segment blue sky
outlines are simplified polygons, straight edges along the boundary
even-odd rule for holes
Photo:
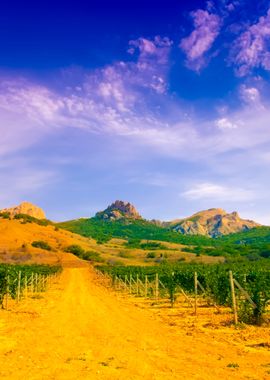
[[[158,1],[94,1],[47,2],[41,3],[12,1],[1,6],[0,65],[0,208],[14,205],[25,199],[43,207],[50,219],[59,220],[93,215],[116,199],[131,201],[144,217],[168,220],[187,216],[197,211],[213,207],[221,207],[230,212],[236,210],[244,217],[270,225],[269,167],[270,163],[270,111],[269,107],[270,41],[270,2],[245,0],[175,1]]]

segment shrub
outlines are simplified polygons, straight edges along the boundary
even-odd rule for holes
[[[35,223],[42,226],[46,226],[52,223],[49,220],[45,219],[38,219],[34,217],[27,214],[23,214],[19,213],[14,216],[14,219],[22,220],[21,221],[22,224],[31,223]]]
[[[73,245],[69,245],[65,250],[65,251],[73,254],[79,257],[80,257],[84,254],[84,250],[81,246],[74,244]]]
[[[1,214],[0,212],[0,217],[2,217],[4,219],[10,219],[10,213],[8,212],[2,212]]]
[[[266,258],[270,258],[270,250],[266,250],[268,251],[262,251],[260,254],[261,257]]]
[[[36,248],[39,248],[44,250],[51,251],[52,249],[51,247],[47,242],[43,241],[33,241],[31,245]]]
[[[156,258],[156,253],[154,252],[148,252],[146,256],[146,258],[148,258],[152,259]]]
[[[132,239],[132,238],[128,240],[124,245],[128,248],[141,248],[140,243],[141,245],[141,241],[138,239]]]
[[[104,262],[104,260],[100,255],[98,252],[92,251],[85,251],[81,246],[75,244],[68,246],[65,250],[65,251],[73,254],[82,259],[87,261],[100,262]]]
[[[140,246],[141,249],[166,249],[166,247],[162,244],[158,242],[148,242],[144,243],[141,243]]]
[[[98,262],[104,262],[104,260],[100,255],[98,252],[92,251],[87,251],[83,253],[81,257],[84,260]]]

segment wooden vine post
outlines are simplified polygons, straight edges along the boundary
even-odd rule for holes
[[[130,273],[129,284],[129,292],[131,295],[132,291],[132,276]]]
[[[139,276],[137,273],[136,280],[136,294],[139,295]]]
[[[194,308],[195,306],[195,315],[197,315],[197,303],[198,287],[198,279],[197,272],[195,272],[194,275],[194,282],[195,298],[195,303]]]
[[[6,289],[6,310],[8,307],[8,299],[10,290],[9,289],[10,278],[8,274],[7,276]]]
[[[34,290],[34,275],[32,271],[31,276],[31,293],[33,296]]]
[[[146,274],[145,279],[145,298],[149,297],[148,296],[148,277]]]
[[[38,292],[38,275],[36,272],[35,277],[35,292]]]
[[[158,273],[156,273],[155,280],[155,296],[156,300],[158,300],[159,294],[159,277]]]
[[[19,271],[18,276],[18,280],[17,295],[17,301],[18,303],[20,299],[21,287],[21,271]]]
[[[25,293],[24,291],[25,298],[27,298],[28,288],[28,279],[26,274],[25,276],[24,281],[24,285]]]
[[[232,302],[233,311],[234,315],[234,323],[237,324],[238,322],[237,306],[236,303],[235,291],[233,275],[232,271],[230,269],[229,274],[229,278],[231,290]]]

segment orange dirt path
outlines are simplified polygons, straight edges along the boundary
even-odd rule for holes
[[[0,378],[10,380],[23,378],[28,380],[75,379],[129,379],[163,380],[170,379],[254,379],[261,380],[270,378],[270,351],[246,350],[223,339],[216,340],[208,334],[207,339],[187,333],[185,329],[170,326],[161,320],[153,311],[136,307],[133,301],[123,298],[101,285],[99,277],[91,268],[82,264],[74,268],[65,268],[58,282],[39,299],[28,299],[13,307],[8,311],[0,311]],[[238,363],[240,368],[227,368],[228,363]]]

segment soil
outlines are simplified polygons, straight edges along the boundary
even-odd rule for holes
[[[148,380],[185,379],[242,379],[257,380],[270,379],[269,328],[247,327],[238,330],[230,324],[231,315],[218,315],[212,310],[201,308],[196,318],[187,307],[169,308],[167,304],[151,304],[147,301],[125,296],[110,289],[99,275],[88,265],[70,256],[64,263],[65,269],[49,290],[38,297],[25,299],[18,304],[10,303],[9,310],[0,310],[0,378],[12,380],[24,378],[29,380],[110,379],[144,379]]]

